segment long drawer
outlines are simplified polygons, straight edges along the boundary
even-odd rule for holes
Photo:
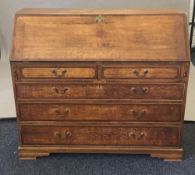
[[[30,103],[24,104],[18,104],[19,113],[20,113],[19,117],[21,121],[123,121],[146,122],[177,122],[181,121],[183,112],[183,104],[64,104],[60,103],[58,104],[53,103],[45,104],[41,103],[37,104]]]
[[[168,146],[177,147],[179,143],[180,128],[176,127],[165,127],[133,126],[64,126],[66,127],[60,126],[25,126],[25,125],[21,127],[21,140],[23,145],[83,145],[122,145],[137,146],[135,145],[144,146]]]
[[[173,99],[182,99],[184,96],[184,84],[180,83],[176,84],[123,84],[57,84],[31,83],[33,84],[24,83],[20,84],[17,84],[16,91],[17,89],[17,98],[47,98],[80,99],[94,99],[92,98],[99,99]]]

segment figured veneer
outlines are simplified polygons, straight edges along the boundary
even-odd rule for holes
[[[122,67],[124,68],[118,67],[110,67],[112,68],[104,67],[103,70],[103,77],[106,78],[112,78],[116,79],[117,78],[122,79],[126,78],[139,79],[170,79],[175,80],[173,79],[178,79],[179,75],[179,67],[175,66],[169,67],[162,67],[165,66],[169,66],[167,65],[163,65],[160,67],[153,67],[149,66],[141,67]]]
[[[21,127],[22,136],[21,136],[23,145],[68,145],[113,145],[146,146],[164,146],[177,147],[179,144],[179,137],[180,129],[176,127],[148,127],[144,126],[138,127],[133,127],[129,126],[127,127],[105,126],[107,127],[101,126],[87,126],[77,127],[79,126],[74,127],[40,126],[27,126],[25,125]]]
[[[16,86],[18,98],[61,98],[66,99],[70,98],[77,99],[94,99],[92,98],[101,99],[111,99],[109,98],[116,99],[160,99],[181,100],[184,96],[184,84],[108,84],[110,85],[104,84],[57,84],[59,83],[51,84],[47,84],[41,83],[43,84],[36,83],[26,84],[23,83]]]
[[[73,104],[67,103],[69,104],[59,103],[40,103],[42,104],[34,103],[23,103],[18,106],[20,112],[19,119],[22,121],[118,121],[151,122],[179,122],[182,120],[182,116],[183,104],[153,104],[155,103],[149,104],[96,104]]]
[[[61,78],[65,79],[70,78],[94,78],[96,74],[96,70],[93,68],[63,68],[53,67],[51,68],[23,68],[22,70],[22,74],[24,78]]]

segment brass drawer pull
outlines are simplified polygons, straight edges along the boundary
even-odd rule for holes
[[[64,137],[65,139],[71,137],[72,135],[73,134],[69,131],[67,131],[64,133]]]
[[[148,93],[149,89],[145,87],[132,87],[131,90],[134,94],[139,95],[144,95]]]
[[[53,87],[52,89],[55,93],[60,94],[64,94],[70,89],[66,87],[65,87],[61,89],[62,88]]]
[[[55,137],[59,139],[61,138],[61,133],[59,132],[55,132]]]
[[[134,130],[136,131],[132,131],[128,133],[128,135],[129,137],[134,139],[139,140],[143,139],[146,134],[145,133],[141,131],[142,132],[138,131]]]
[[[136,69],[134,69],[133,72],[134,73],[136,77],[140,78],[144,78],[148,73],[148,71],[149,70],[145,69],[143,71]]]
[[[62,69],[63,70],[56,69],[52,69],[51,71],[54,76],[56,77],[60,77],[60,78],[65,76],[65,75],[67,71],[68,70]]]
[[[131,110],[132,113],[135,118],[139,118],[143,117],[146,113],[146,110],[137,111],[133,110]]]
[[[71,137],[72,135],[73,134],[69,131],[61,132],[59,132],[58,131],[54,133],[55,137],[55,138],[60,139],[67,139]]]
[[[54,107],[54,111],[55,115],[62,116],[67,116],[69,113],[70,112],[70,108],[65,108],[65,110],[62,110],[55,108]]]

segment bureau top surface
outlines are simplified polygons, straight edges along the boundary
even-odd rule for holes
[[[185,14],[176,10],[130,10],[126,9],[122,10],[81,9],[23,9],[16,14],[13,35],[11,55],[11,60],[16,61],[189,61],[189,50],[187,32],[187,22]]]

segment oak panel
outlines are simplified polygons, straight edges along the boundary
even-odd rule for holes
[[[20,61],[24,60],[29,61],[69,61],[94,61],[98,60],[105,61],[157,61],[174,61],[189,60],[189,55],[185,46],[186,41],[185,16],[181,14],[177,14],[165,15],[157,14],[143,15],[139,14],[129,15],[103,15],[99,14],[77,15],[58,15],[60,16],[52,15],[46,16],[38,15],[26,15],[22,16],[18,15],[16,18],[12,54],[11,56],[12,60]]]

